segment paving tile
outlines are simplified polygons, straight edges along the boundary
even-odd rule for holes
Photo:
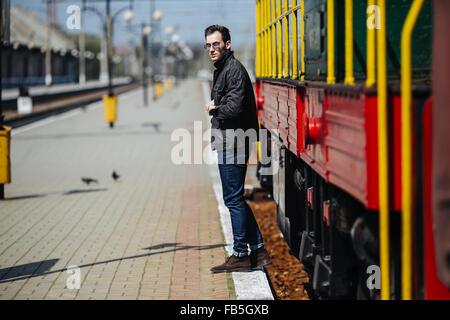
[[[119,118],[114,129],[109,129],[103,120],[101,103],[94,104],[92,109],[18,134],[13,134],[11,141],[12,167],[12,183],[5,187],[5,196],[16,200],[0,202],[0,299],[229,299],[230,295],[226,274],[212,275],[208,268],[223,262],[225,256],[218,212],[207,165],[175,165],[171,160],[171,151],[176,142],[171,141],[171,133],[178,128],[194,129],[194,121],[204,120],[201,85],[195,81],[186,81],[146,109],[141,104],[142,91],[138,90],[119,96]],[[98,184],[84,185],[80,177],[92,177],[98,179]],[[110,177],[113,169],[121,175],[117,183]],[[80,289],[68,289],[75,281],[79,277]],[[77,266],[79,271],[68,270],[68,266]],[[160,123],[158,132],[151,123]],[[181,105],[175,109],[166,107],[175,104]],[[203,122],[203,130],[209,127]]]

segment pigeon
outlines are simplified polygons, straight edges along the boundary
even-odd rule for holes
[[[115,181],[117,181],[119,179],[120,175],[119,175],[114,171],[113,170],[112,177],[114,180]]]
[[[152,126],[154,127],[155,131],[159,132],[159,129],[160,123],[153,123]]]
[[[87,177],[83,177],[81,178],[82,182],[83,182],[88,185],[91,183],[98,183],[98,180],[91,178]]]

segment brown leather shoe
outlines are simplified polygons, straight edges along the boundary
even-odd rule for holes
[[[216,266],[210,269],[212,273],[229,272],[234,272],[238,271],[243,272],[247,272],[251,271],[251,267],[250,258],[248,255],[243,257],[239,258],[233,255],[231,255],[226,261],[224,264]]]
[[[254,268],[260,267],[271,263],[270,257],[268,251],[263,247],[251,252],[250,257],[251,263],[251,267]]]

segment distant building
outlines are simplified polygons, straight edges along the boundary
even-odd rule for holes
[[[46,47],[47,32],[47,25],[46,21],[42,21],[33,11],[21,8],[22,7],[15,5],[17,6],[12,7],[10,13],[10,42],[12,43],[16,42],[27,46],[31,44],[33,47],[44,48]],[[50,40],[50,44],[51,48],[62,49],[69,51],[76,48],[74,41],[68,36],[57,28],[53,28]]]
[[[2,49],[2,73],[1,77],[4,88],[18,87],[22,85],[29,86],[45,84],[45,55],[47,36],[47,23],[34,14],[32,11],[24,9],[19,6],[15,6],[11,8],[10,17],[10,45]],[[78,81],[78,53],[75,43],[70,37],[59,30],[53,27],[50,39],[50,45],[52,52],[52,83],[69,83]]]

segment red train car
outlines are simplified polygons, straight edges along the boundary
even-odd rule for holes
[[[400,299],[450,299],[448,258],[450,245],[448,215],[450,162],[448,149],[449,131],[444,125],[450,119],[446,101],[448,101],[450,44],[443,37],[450,18],[449,4],[445,1],[418,0],[404,1],[356,1],[314,0],[290,1],[256,0],[257,24],[256,94],[261,128],[269,130],[268,140],[260,142],[259,152],[271,153],[271,164],[259,163],[258,176],[262,185],[272,193],[277,205],[277,221],[294,255],[299,258],[310,277],[309,291],[311,295],[323,298]],[[264,167],[272,167],[269,175]]]

